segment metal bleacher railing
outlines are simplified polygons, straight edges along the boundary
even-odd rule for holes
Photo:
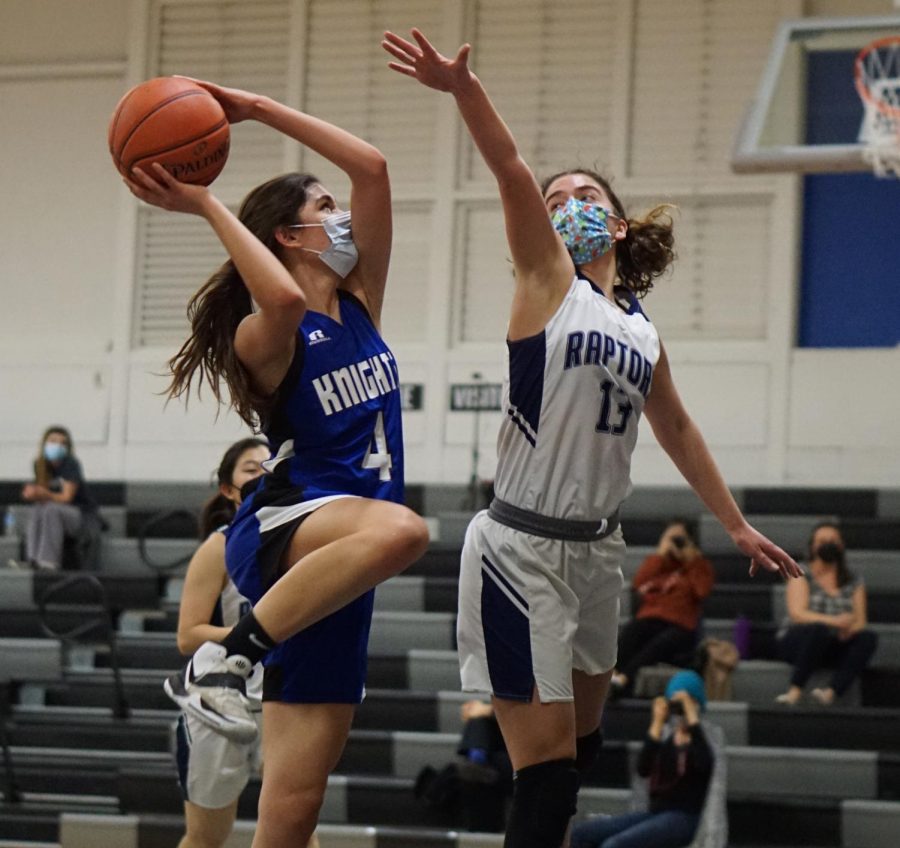
[[[7,726],[7,722],[11,709],[9,688],[11,684],[10,681],[0,681],[0,744],[2,744],[4,783],[4,799],[7,804],[14,804],[20,802],[21,796],[15,775],[11,752]]]
[[[166,525],[174,520],[186,520],[196,527],[197,517],[195,513],[187,509],[178,508],[157,513],[150,517],[140,528],[138,534],[138,550],[141,561],[156,572],[169,572],[181,567],[189,562],[193,554],[187,553],[169,562],[161,563],[154,560],[150,554],[147,542],[148,538],[152,537],[155,528]]]
[[[113,713],[116,718],[129,718],[130,708],[125,695],[117,649],[116,625],[106,588],[100,580],[89,574],[80,574],[65,578],[48,586],[40,595],[37,602],[41,626],[46,635],[60,640],[66,644],[74,643],[85,637],[102,635],[109,649],[114,683],[114,696]],[[53,625],[53,613],[66,611],[68,605],[53,603],[53,599],[73,590],[77,586],[87,586],[96,593],[99,609],[90,607],[100,615],[88,618],[66,629],[58,630]]]

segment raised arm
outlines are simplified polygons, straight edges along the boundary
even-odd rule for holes
[[[390,258],[392,239],[391,193],[386,160],[377,148],[335,125],[290,108],[268,98],[255,96],[247,116],[274,128],[323,156],[346,173],[351,181],[350,207],[352,214],[352,234],[359,253],[359,262],[342,286],[356,295],[365,303],[374,321],[379,325]],[[232,90],[201,83],[222,102],[228,115],[229,98],[233,97]]]
[[[133,194],[146,202],[167,210],[199,215],[207,220],[227,251],[259,311],[243,319],[236,334],[235,347],[238,357],[249,372],[260,390],[266,392],[274,391],[289,366],[294,350],[294,335],[306,308],[305,296],[291,274],[275,254],[241,223],[235,215],[205,187],[185,184],[175,180],[159,163],[153,163],[150,175],[136,168],[133,180],[125,180]]]
[[[281,261],[205,188],[178,182],[157,164],[147,174],[137,169],[127,184],[136,197],[164,209],[200,215],[209,222],[231,257],[258,310],[242,322],[235,340],[237,354],[261,391],[270,392],[277,387],[293,356],[296,329],[306,309],[305,295]],[[350,179],[353,235],[361,258],[344,285],[364,301],[375,321],[379,321],[388,266],[392,231],[390,189],[384,157],[374,147],[339,128],[261,96],[241,90],[225,88],[198,80],[222,105],[230,124],[252,119],[268,125],[320,153],[348,174]]]
[[[665,349],[661,347],[660,357],[654,372],[652,385],[644,410],[659,443],[700,498],[721,523],[737,547],[751,558],[750,574],[755,575],[759,568],[780,573],[786,577],[799,577],[802,570],[788,554],[751,526],[745,519],[725,483],[701,433],[686,411],[673,382]]]
[[[508,241],[515,269],[517,286],[548,290],[554,294],[566,291],[574,273],[573,264],[563,243],[552,226],[534,175],[520,154],[510,131],[496,110],[479,80],[468,66],[469,45],[463,45],[453,60],[440,55],[419,30],[413,29],[414,44],[391,32],[386,32],[382,46],[398,60],[389,63],[389,67],[437,90],[451,93],[475,143],[497,182],[503,207]]]

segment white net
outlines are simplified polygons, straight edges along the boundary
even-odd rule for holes
[[[863,158],[873,169],[878,176],[900,178],[900,36],[879,39],[863,49],[857,57],[855,71],[856,85],[864,106],[865,113],[858,139],[864,145]]]

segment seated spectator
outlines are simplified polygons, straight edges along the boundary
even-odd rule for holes
[[[457,752],[461,759],[459,767],[462,821],[465,830],[481,832],[504,832],[506,825],[506,807],[512,796],[513,780],[513,768],[491,704],[472,699],[462,705],[461,711],[464,727]]]
[[[612,679],[613,695],[631,694],[639,668],[661,662],[672,663],[684,662],[696,647],[703,600],[712,592],[714,577],[712,566],[699,549],[687,524],[681,520],[673,520],[666,527],[660,539],[657,551],[643,562],[632,581],[633,588],[640,598],[640,605],[636,613],[624,627],[619,639],[617,668]]]
[[[35,481],[23,486],[22,497],[33,505],[27,529],[25,554],[28,562],[37,568],[55,570],[61,568],[65,538],[75,538],[81,533],[86,517],[94,515],[98,509],[87,491],[79,461],[74,454],[74,448],[69,431],[62,426],[52,426],[45,431],[40,444],[40,451],[34,462]]]
[[[664,695],[653,699],[651,721],[637,764],[638,775],[649,780],[647,809],[613,816],[600,816],[572,825],[570,848],[682,848],[691,844],[697,832],[706,803],[716,757],[714,750],[700,721],[700,712],[705,709],[706,697],[702,680],[694,671],[684,671],[673,675]]]
[[[867,629],[867,598],[863,579],[849,571],[845,561],[845,547],[841,531],[835,523],[826,522],[815,526],[808,545],[808,573],[801,579],[788,581],[786,585],[787,617],[777,637],[777,651],[779,658],[794,665],[790,688],[775,699],[779,703],[790,705],[798,703],[813,672],[822,667],[833,666],[830,686],[812,689],[811,696],[820,704],[829,705],[847,690],[868,664],[877,647],[877,634]]]
[[[451,820],[461,819],[464,830],[480,832],[502,832],[506,826],[507,806],[512,797],[513,771],[503,738],[491,704],[476,699],[467,701],[461,706],[461,717],[464,724],[455,760],[438,770],[430,766],[423,768],[417,777],[415,795],[429,807],[440,812]]]

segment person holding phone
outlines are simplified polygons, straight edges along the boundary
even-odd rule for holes
[[[619,637],[617,668],[611,681],[613,692],[621,696],[632,693],[639,668],[661,662],[676,664],[696,646],[703,601],[711,593],[715,580],[712,566],[699,549],[687,521],[673,518],[667,525],[660,538],[657,551],[646,558],[633,578],[632,588],[640,600],[637,612],[624,627]]]
[[[575,824],[572,829],[570,848],[679,848],[690,844],[697,830],[709,788],[715,757],[700,720],[700,714],[705,709],[706,697],[702,679],[693,671],[676,673],[670,680],[664,695],[655,698],[652,704],[651,720],[637,764],[638,776],[648,779],[649,809],[615,816],[600,816]]]

